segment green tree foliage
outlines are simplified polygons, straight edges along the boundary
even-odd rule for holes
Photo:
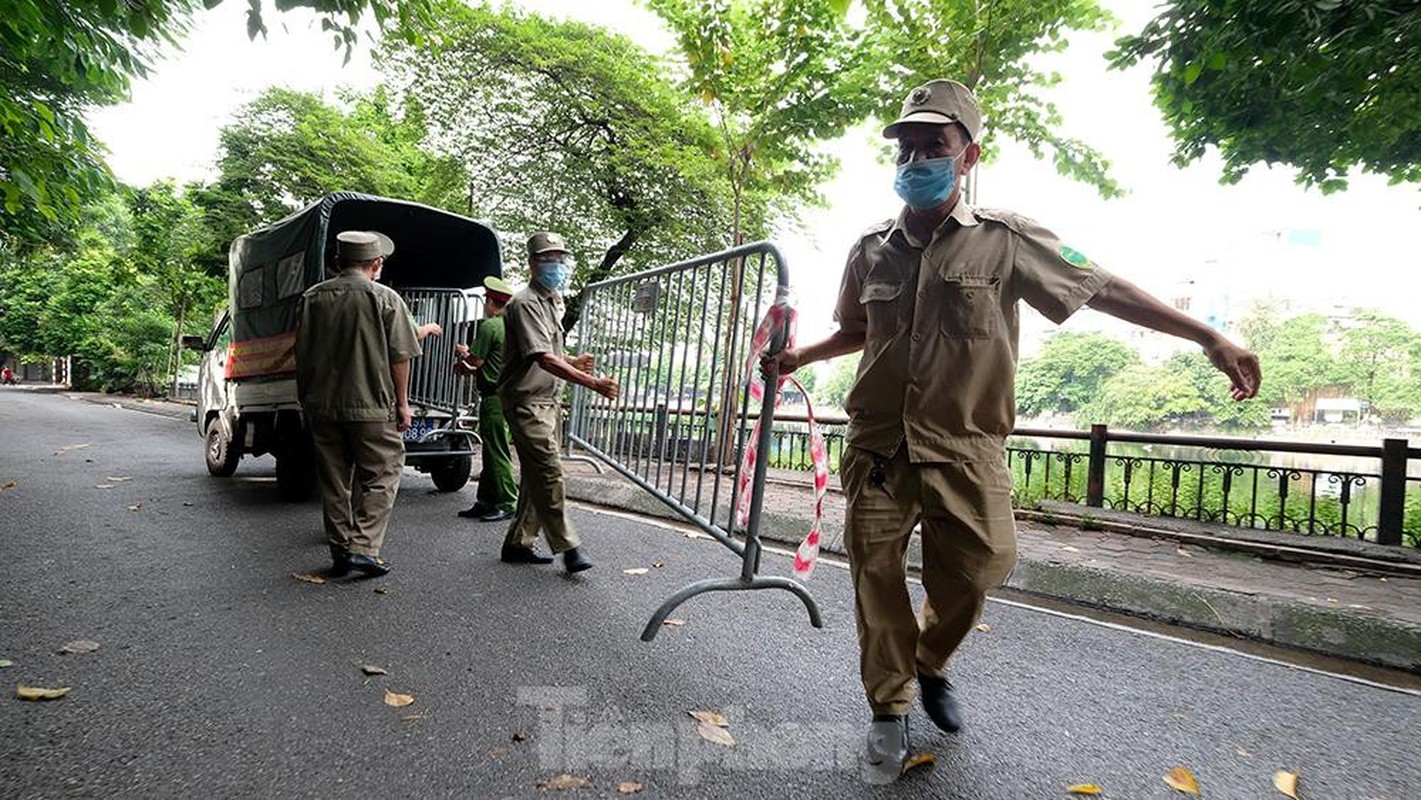
[[[1121,196],[1124,190],[1109,176],[1109,162],[1094,148],[1065,134],[1057,107],[1042,97],[1041,90],[1060,84],[1060,74],[1040,68],[1040,54],[1064,51],[1070,32],[1105,30],[1114,20],[1095,0],[865,0],[871,44],[880,79],[873,97],[876,115],[887,122],[897,118],[904,94],[911,87],[936,78],[953,78],[972,88],[979,99],[990,136],[1002,136],[1022,143],[1038,158],[1051,160],[1061,175],[1095,186],[1103,197]],[[989,137],[984,143],[984,155],[990,160],[994,153]]]
[[[1137,364],[1127,368],[1104,382],[1100,390],[1077,414],[1077,425],[1100,423],[1135,431],[1153,431],[1168,426],[1199,421],[1207,406],[1189,375],[1160,366],[1152,367]]]
[[[113,186],[98,143],[90,134],[82,117],[86,108],[118,102],[126,97],[132,78],[145,76],[159,56],[182,39],[196,12],[219,5],[219,0],[11,0],[0,14],[0,229],[15,241],[13,247],[25,248],[64,238],[73,228],[83,204],[98,199]],[[430,24],[430,0],[276,0],[279,12],[299,7],[315,10],[338,47],[353,48],[360,14],[369,10],[379,25],[396,24],[411,39]],[[265,32],[263,0],[250,0],[246,28],[252,38]]]
[[[1329,327],[1327,319],[1319,314],[1309,314],[1290,318],[1279,324],[1270,346],[1258,352],[1263,377],[1259,397],[1273,406],[1284,406],[1300,402],[1313,389],[1333,383],[1337,373],[1335,359],[1324,340]]]
[[[1242,431],[1264,429],[1271,425],[1271,411],[1268,404],[1256,398],[1245,401],[1235,401],[1232,396],[1228,379],[1214,367],[1202,351],[1194,350],[1176,354],[1165,361],[1163,368],[1165,372],[1186,375],[1196,392],[1203,402],[1201,424],[1230,431]]]
[[[575,287],[635,268],[662,264],[718,248],[728,209],[728,186],[714,158],[715,132],[685,94],[664,77],[668,67],[626,38],[596,26],[487,7],[443,6],[440,34],[419,45],[396,45],[383,63],[397,86],[427,111],[432,144],[440,151],[455,155],[469,170],[474,211],[503,231],[525,233],[548,228],[563,233],[580,261],[572,280]],[[565,325],[577,319],[578,297],[572,297]],[[521,238],[512,252],[522,255]]]
[[[821,202],[817,187],[837,170],[837,161],[817,151],[817,144],[838,137],[869,114],[882,66],[874,62],[864,32],[849,26],[835,3],[819,0],[647,0],[647,5],[664,19],[677,38],[689,72],[688,87],[710,109],[720,139],[716,154],[735,195],[730,241],[741,240],[743,209],[748,198],[758,194],[777,197],[783,210],[796,204]]]
[[[158,301],[152,307],[161,312],[170,332],[164,373],[172,377],[174,395],[182,358],[181,336],[187,333],[200,333],[211,313],[225,298],[226,281],[208,274],[195,260],[208,240],[204,230],[202,212],[170,183],[160,182],[143,189],[132,190],[129,195],[135,241],[130,260],[142,276],[148,294]],[[152,326],[144,326],[139,330],[153,330]],[[140,316],[131,313],[123,318]]]
[[[816,385],[812,393],[815,402],[830,407],[842,409],[848,394],[855,382],[860,358],[857,354],[837,357],[829,362],[830,368],[827,376],[821,381],[816,380]]]
[[[1018,371],[1016,385],[1017,408],[1022,414],[1031,415],[1061,412],[1068,413],[1077,411],[1095,398],[1106,381],[1124,369],[1138,363],[1139,357],[1130,347],[1116,340],[1098,333],[1059,332],[1047,338],[1038,357],[1022,361]]]
[[[196,209],[170,185],[160,183],[147,189],[111,194],[80,209],[80,224],[64,248],[44,246],[0,264],[0,347],[31,357],[70,355],[77,359],[78,385],[154,393],[175,370],[174,341],[182,331],[175,322],[180,314],[189,332],[196,332],[223,295],[224,283],[191,266],[182,256],[196,239],[200,217]]]
[[[1181,166],[1201,158],[1211,145],[1223,156],[1223,182],[1235,183],[1257,162],[1289,164],[1297,169],[1297,181],[1329,192],[1346,186],[1345,176],[1353,167],[1388,176],[1392,182],[1421,181],[1421,5],[1383,0],[1174,0],[1137,35],[1121,38],[1110,58],[1117,68],[1152,60],[1155,97],[1176,142],[1174,161]]]
[[[270,88],[234,114],[234,120],[219,131],[218,180],[190,192],[204,212],[209,241],[198,258],[214,275],[226,275],[228,245],[239,235],[281,218],[333,191],[347,190],[411,200],[456,211],[465,210],[463,168],[452,158],[433,155],[422,143],[427,138],[426,121],[419,106],[408,101],[398,108],[382,86],[366,94],[344,94],[341,105],[329,103],[319,95],[280,88]]]
[[[1340,356],[1338,360],[1338,380],[1350,387],[1353,396],[1368,403],[1372,412],[1388,422],[1403,423],[1421,414],[1421,334],[1400,320],[1374,311],[1361,311],[1341,335]]]

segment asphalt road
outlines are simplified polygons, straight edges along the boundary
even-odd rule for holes
[[[1098,783],[1107,798],[1182,798],[1161,779],[1175,765],[1191,768],[1207,798],[1273,798],[1276,770],[1298,771],[1306,799],[1421,797],[1421,697],[1016,605],[994,602],[953,669],[969,718],[965,731],[939,735],[919,711],[912,720],[916,746],[937,756],[937,768],[886,788],[864,784],[856,762],[866,713],[858,687],[850,586],[844,571],[827,565],[810,581],[827,626],[812,630],[798,601],[784,592],[717,594],[691,600],[652,644],[638,641],[640,628],[663,598],[692,579],[735,574],[739,564],[718,544],[671,528],[582,508],[573,513],[596,569],[570,580],[551,567],[513,567],[496,562],[502,528],[455,518],[473,494],[437,495],[427,477],[407,471],[385,552],[397,569],[387,578],[313,585],[291,576],[326,564],[317,506],[278,503],[269,459],[245,460],[234,479],[211,479],[203,469],[200,438],[186,421],[51,396],[0,388],[0,658],[14,662],[0,672],[0,797],[521,797],[561,795],[536,784],[566,772],[591,782],[568,796],[618,796],[618,782],[638,782],[645,797],[769,797],[925,796],[982,800],[1066,797],[1069,784]],[[735,748],[701,740],[688,714],[697,709],[724,713]],[[18,684],[72,688],[64,699],[29,703],[13,698]],[[87,655],[56,652],[74,639],[101,645]],[[414,696],[405,708],[385,705],[385,690]],[[788,559],[770,554],[766,571],[787,574]],[[367,663],[389,674],[366,677]]]

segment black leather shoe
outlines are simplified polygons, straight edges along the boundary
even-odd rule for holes
[[[343,549],[332,546],[330,550],[332,561],[332,566],[326,570],[326,577],[338,578],[343,577],[349,573],[351,567],[349,553]]]
[[[960,730],[963,723],[961,711],[953,694],[953,687],[946,678],[919,673],[920,696],[923,707],[929,717],[938,728],[946,732],[956,732]]]
[[[506,520],[513,517],[513,512],[503,509],[494,509],[479,517],[480,522],[497,522]]]
[[[584,571],[593,567],[593,563],[580,551],[580,548],[573,548],[562,553],[565,569],[568,574],[575,574]]]
[[[466,518],[479,519],[493,510],[486,506],[476,503],[472,507],[457,512],[457,517]]]
[[[392,568],[389,562],[382,558],[359,554],[350,554],[349,559],[349,567],[368,577],[378,577],[389,573]]]
[[[881,785],[891,783],[900,777],[906,764],[911,756],[907,716],[886,715],[874,715],[867,732],[864,760],[865,766],[864,777],[867,782]]]
[[[549,564],[553,563],[553,558],[539,554],[531,548],[518,546],[506,546],[502,549],[501,560],[506,563],[525,564]]]

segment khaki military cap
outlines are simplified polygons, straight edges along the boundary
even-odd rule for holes
[[[487,276],[483,282],[487,296],[497,301],[505,302],[511,298],[514,292],[510,285],[500,278],[493,276]]]
[[[534,256],[547,252],[569,252],[562,235],[551,232],[537,232],[528,239],[527,247],[529,256]]]
[[[343,260],[361,262],[373,260],[391,255],[395,249],[393,241],[382,233],[369,231],[345,231],[337,234],[337,257]]]
[[[939,79],[931,81],[912,90],[902,105],[900,118],[885,128],[883,134],[885,138],[897,138],[899,126],[905,123],[945,124],[955,122],[962,124],[972,140],[977,141],[981,126],[981,111],[974,94],[964,85],[955,81]]]

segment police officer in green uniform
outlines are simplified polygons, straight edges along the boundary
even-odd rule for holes
[[[395,245],[381,233],[346,230],[335,237],[339,275],[310,287],[300,299],[296,337],[296,363],[298,396],[312,436],[323,503],[324,523],[333,564],[330,573],[338,577],[354,569],[369,576],[387,574],[391,566],[380,554],[404,465],[403,433],[412,422],[408,394],[410,359],[421,355],[416,327],[405,302],[394,290],[374,282]]]
[[[458,516],[489,522],[506,520],[512,516],[518,496],[513,470],[508,429],[496,388],[503,361],[505,338],[503,312],[514,291],[502,279],[492,276],[485,278],[484,318],[480,321],[472,345],[455,345],[456,362],[455,371],[473,375],[480,398],[478,430],[481,441],[482,468],[475,503],[468,509],[458,512]]]
[[[565,490],[558,446],[561,402],[565,381],[571,381],[612,400],[620,394],[616,379],[591,375],[592,356],[584,354],[570,360],[564,353],[562,292],[573,267],[564,239],[554,232],[534,233],[527,245],[532,283],[513,297],[505,311],[506,338],[503,367],[497,387],[520,466],[518,503],[500,555],[503,562],[544,564],[553,561],[533,549],[542,530],[554,554],[562,554],[566,571],[571,574],[589,569],[592,565],[580,548],[580,538],[564,512]]]
[[[847,501],[845,538],[855,590],[861,677],[872,714],[865,761],[885,780],[896,776],[910,755],[906,714],[916,693],[933,723],[946,732],[961,728],[962,716],[944,669],[981,614],[987,592],[1006,578],[1015,563],[1015,533],[1004,441],[1014,426],[1014,385],[1018,340],[1018,301],[1022,300],[1059,325],[1083,304],[1133,323],[1196,342],[1231,382],[1236,400],[1254,396],[1261,378],[1257,358],[1206,325],[1171,308],[1127,281],[1106,272],[1041,226],[1013,212],[971,207],[961,196],[961,181],[979,160],[982,123],[978,102],[967,86],[937,79],[912,90],[884,137],[898,140],[895,189],[906,204],[897,217],[866,230],[850,250],[835,311],[839,329],[821,341],[774,356],[782,370],[862,350],[857,377],[845,405],[851,419],[840,473]],[[905,582],[905,557],[910,535],[920,524],[925,602],[915,616]]]

